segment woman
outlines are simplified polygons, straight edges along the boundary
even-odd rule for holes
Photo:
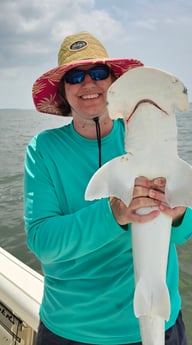
[[[136,179],[132,202],[127,207],[117,198],[104,199],[92,202],[85,200],[84,196],[86,187],[91,177],[100,165],[124,153],[124,125],[121,119],[113,121],[109,118],[106,102],[106,93],[112,82],[127,70],[143,65],[140,61],[132,59],[110,59],[103,45],[94,37],[87,32],[65,37],[59,52],[59,66],[40,77],[35,83],[33,89],[33,98],[38,111],[59,115],[72,115],[72,121],[69,125],[45,131],[34,137],[28,145],[25,164],[25,218],[27,238],[27,244],[40,261],[45,278],[43,299],[40,310],[40,324],[37,339],[37,345],[69,344],[75,343],[100,344],[141,344],[141,339],[138,322],[133,311],[134,282],[130,230],[130,223],[145,222],[157,217],[161,210],[173,217],[173,225],[168,266],[167,281],[172,305],[170,319],[166,324],[166,345],[177,344],[186,345],[186,338],[180,310],[181,304],[178,288],[178,265],[175,244],[184,242],[191,232],[188,221],[192,219],[192,211],[181,206],[170,210],[165,199],[165,179],[160,177],[152,181],[142,177]],[[153,211],[148,215],[138,215],[136,211],[141,207],[155,206],[159,205],[159,211]]]

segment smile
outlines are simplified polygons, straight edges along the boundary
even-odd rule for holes
[[[80,96],[81,99],[95,99],[99,97],[100,96],[97,92],[97,94],[85,95]]]

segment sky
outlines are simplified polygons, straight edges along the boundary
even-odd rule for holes
[[[40,75],[57,66],[57,53],[65,36],[83,31],[88,31],[97,37],[105,46],[111,58],[122,57],[139,59],[147,66],[151,66],[162,69],[175,75],[184,83],[188,90],[189,101],[192,102],[192,0],[186,0],[55,0],[0,0],[0,108],[34,109],[31,92],[32,84]]]

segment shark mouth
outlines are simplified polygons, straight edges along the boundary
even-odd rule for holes
[[[149,103],[156,107],[157,108],[161,111],[165,113],[167,115],[169,114],[156,103],[153,100],[149,99],[141,99],[141,100],[137,102],[137,103],[130,114],[127,120],[126,119],[127,124],[131,118],[132,117],[139,106],[144,103]]]

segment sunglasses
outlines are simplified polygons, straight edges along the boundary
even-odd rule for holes
[[[99,65],[87,70],[73,69],[69,70],[64,76],[64,79],[66,83],[73,84],[78,84],[83,82],[85,78],[86,74],[90,76],[92,80],[97,81],[104,80],[108,78],[111,73],[111,72],[110,68],[106,65],[102,64],[104,65]]]

